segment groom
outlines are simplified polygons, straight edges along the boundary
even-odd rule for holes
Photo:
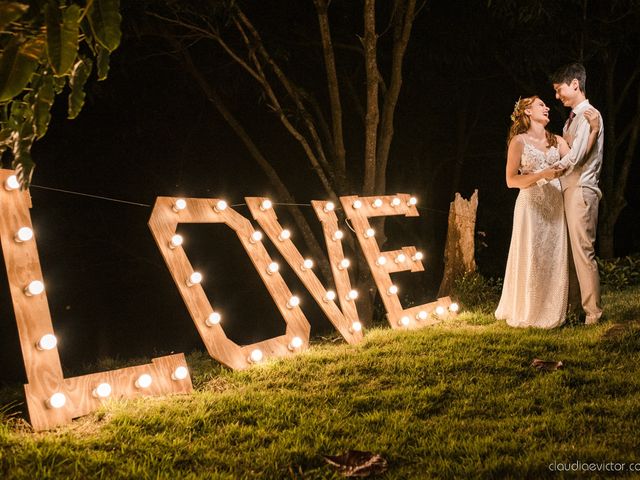
[[[573,262],[569,262],[570,279],[569,288],[569,302],[574,308],[580,302],[586,315],[585,324],[596,324],[602,315],[599,274],[595,256],[595,245],[598,214],[598,205],[602,194],[598,186],[603,155],[604,131],[602,119],[596,142],[589,152],[587,148],[590,126],[584,114],[588,108],[592,108],[585,96],[586,73],[583,64],[573,63],[560,68],[551,77],[556,99],[560,100],[564,106],[572,109],[568,119],[563,129],[563,136],[571,148],[571,152],[562,159],[560,163],[569,170],[560,178],[564,200],[564,207]]]

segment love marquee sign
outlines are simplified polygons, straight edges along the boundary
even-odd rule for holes
[[[362,340],[363,334],[356,307],[357,291],[352,287],[348,272],[349,260],[345,258],[342,246],[342,236],[333,202],[312,201],[312,206],[322,226],[336,291],[326,289],[313,271],[313,261],[302,256],[291,239],[291,233],[279,223],[271,200],[260,197],[247,197],[246,201],[252,216],[261,228],[257,230],[249,220],[220,199],[158,197],[149,220],[151,232],[209,354],[214,359],[232,369],[244,369],[265,359],[292,355],[308,347],[311,326],[300,307],[300,299],[292,293],[279,272],[279,265],[271,259],[262,242],[264,234],[272,242],[328,318],[348,343],[355,344]],[[31,204],[28,191],[21,191],[13,171],[0,168],[0,237],[28,383],[24,387],[30,421],[35,431],[52,428],[94,411],[108,398],[130,398],[192,392],[192,383],[184,355],[178,354],[155,358],[148,364],[68,378],[64,378],[29,211]],[[201,285],[202,275],[193,268],[182,246],[183,238],[176,232],[180,223],[222,223],[234,230],[286,323],[286,334],[249,345],[239,346],[224,334],[225,321],[210,303]],[[390,274],[402,271],[423,271],[422,254],[412,246],[390,251],[380,251],[368,218],[391,215],[418,216],[415,199],[407,194],[371,197],[343,196],[340,201],[366,259],[386,310],[391,328],[414,329],[433,324],[457,312],[457,305],[446,296],[430,303],[405,309],[401,304]]]

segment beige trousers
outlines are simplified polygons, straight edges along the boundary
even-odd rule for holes
[[[594,246],[596,238],[599,199],[597,193],[589,188],[577,186],[566,187],[563,193],[565,214],[569,237],[571,258],[569,260],[569,302],[573,309],[580,303],[589,321],[597,321],[602,315],[599,275]]]

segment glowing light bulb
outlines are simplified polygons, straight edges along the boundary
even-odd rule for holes
[[[183,245],[183,238],[180,234],[176,234],[171,237],[171,239],[169,243],[169,247],[170,249],[174,249],[179,246]]]
[[[426,311],[422,310],[417,313],[416,317],[418,320],[423,321],[427,319],[428,317],[428,315]]]
[[[19,189],[20,185],[20,184],[16,176],[17,175],[11,175],[5,180],[5,184],[4,185],[6,190],[9,191]]]
[[[271,208],[272,208],[272,202],[268,199],[266,199],[262,201],[260,205],[260,210],[265,211]]]
[[[333,202],[329,201],[325,204],[325,205],[323,209],[324,212],[327,213],[332,211],[335,209],[335,205]]]
[[[378,266],[382,266],[386,264],[387,263],[387,259],[386,257],[381,255],[377,258],[376,263]]]
[[[300,337],[295,336],[291,341],[288,346],[289,350],[293,351],[298,349],[302,346],[304,342],[303,341]]]
[[[207,326],[213,326],[219,324],[221,321],[221,315],[217,312],[213,312],[206,318],[205,322]]]
[[[171,376],[172,380],[177,380],[175,381],[183,380],[187,378],[189,373],[187,367],[183,366],[178,366],[174,371]]]
[[[356,209],[360,209],[362,206],[362,202],[359,200],[355,200],[352,205],[353,208]]]
[[[458,312],[459,310],[459,305],[456,303],[454,302],[449,305],[449,310],[454,313]]]
[[[24,291],[27,296],[33,296],[41,294],[44,290],[44,283],[38,280],[35,280],[30,282],[27,286]]]
[[[270,275],[279,271],[279,267],[278,263],[274,262],[272,262],[268,265],[267,269],[267,273]]]
[[[375,236],[375,231],[373,228],[369,228],[365,230],[364,234],[363,234],[365,238],[370,238]]]
[[[140,389],[145,389],[149,387],[152,383],[152,377],[148,374],[143,374],[138,377],[138,378],[135,383],[135,386]]]
[[[190,287],[200,283],[202,280],[202,274],[196,271],[194,271],[188,278],[186,282],[187,286]]]
[[[350,261],[349,260],[345,258],[340,261],[338,265],[338,269],[341,270],[347,269],[350,265]]]
[[[418,251],[412,256],[412,260],[415,261],[421,261],[424,257],[423,253]]]
[[[396,207],[400,206],[401,204],[401,202],[400,198],[396,197],[395,197],[390,201],[391,206]]]
[[[312,269],[314,264],[312,260],[310,259],[304,259],[303,264],[302,262],[301,268],[303,271],[307,270]]]
[[[290,297],[286,304],[287,308],[291,309],[296,307],[299,306],[300,302],[300,298],[294,295],[295,296]]]
[[[224,200],[219,200],[214,207],[214,211],[215,211],[218,213],[222,212],[227,209],[228,205],[226,201]]]
[[[408,326],[410,322],[410,318],[408,316],[404,316],[400,318],[399,323],[400,326]]]
[[[180,211],[185,209],[186,207],[186,200],[182,198],[178,198],[180,199],[177,199],[172,207],[175,212],[180,212]]]
[[[446,311],[444,307],[442,306],[437,306],[435,310],[436,315],[440,316],[444,315]]]
[[[406,260],[406,255],[405,255],[401,253],[396,256],[395,260],[394,260],[396,264],[404,263]]]
[[[344,236],[344,233],[340,230],[338,230],[333,234],[332,239],[335,241],[341,240]]]
[[[249,359],[248,359],[250,363],[257,363],[263,360],[263,352],[259,349],[255,349],[250,352]]]
[[[353,289],[354,290],[350,290],[347,295],[346,298],[347,301],[355,300],[358,298],[358,294],[357,290]]]
[[[100,383],[97,387],[93,389],[92,394],[94,397],[99,398],[106,398],[110,396],[112,392],[112,388],[110,384],[105,382],[104,383]]]
[[[372,207],[375,208],[380,208],[383,204],[383,202],[379,197],[372,202]]]
[[[393,295],[397,294],[399,289],[398,288],[396,285],[391,285],[388,289],[387,291],[388,295]]]
[[[51,409],[58,409],[63,407],[66,403],[66,396],[60,392],[55,392],[46,402],[47,407]]]
[[[324,300],[325,302],[334,301],[336,297],[336,293],[333,291],[332,290],[328,290],[325,295],[324,298]]]
[[[410,198],[407,203],[408,206],[415,206],[417,203],[417,198],[415,197],[410,197]]]
[[[15,241],[19,243],[28,241],[32,239],[33,237],[33,232],[31,228],[27,227],[21,227],[17,232],[15,236]]]
[[[349,330],[352,333],[356,332],[360,332],[362,329],[362,324],[358,321],[354,321],[356,322],[353,322]]]
[[[52,334],[46,334],[41,337],[36,346],[40,350],[51,350],[55,348],[57,344],[57,338]]]
[[[262,240],[262,233],[259,231],[255,231],[251,234],[250,238],[250,242],[255,244],[256,243]]]
[[[281,242],[282,241],[289,239],[291,236],[291,232],[287,229],[283,229],[280,234],[278,238]]]

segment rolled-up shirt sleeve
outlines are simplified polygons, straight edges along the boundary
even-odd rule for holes
[[[584,116],[581,116],[575,120],[579,122],[576,129],[576,134],[569,152],[559,160],[556,164],[563,168],[567,168],[569,171],[576,167],[581,165],[586,161],[588,141],[590,133],[590,125]]]

